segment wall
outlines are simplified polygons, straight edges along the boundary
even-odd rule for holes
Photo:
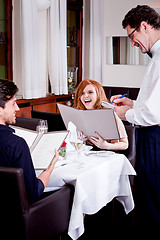
[[[139,4],[140,5],[146,4],[154,8],[156,8],[160,7],[160,1],[158,0],[108,0],[104,0],[104,30],[103,45],[104,49],[103,64],[103,85],[106,86],[112,86],[135,87],[140,87],[141,82],[146,68],[145,66],[121,65],[107,65],[106,62],[106,37],[111,36],[126,36],[126,31],[122,28],[121,23],[126,13],[132,8]]]

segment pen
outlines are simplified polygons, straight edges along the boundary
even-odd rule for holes
[[[125,94],[121,96],[117,99],[120,99],[128,95],[126,94]],[[111,104],[115,102],[113,101],[112,101]]]

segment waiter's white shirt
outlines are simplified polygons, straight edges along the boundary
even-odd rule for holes
[[[160,40],[159,40],[151,47],[152,58],[146,70],[145,76],[144,76],[139,93],[137,98],[134,102],[133,108],[127,111],[125,116],[128,122],[138,125],[145,126],[160,125]]]

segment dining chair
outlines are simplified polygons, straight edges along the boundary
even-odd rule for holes
[[[125,150],[118,151],[118,153],[121,153],[125,155],[128,159],[134,168],[135,168],[136,162],[136,141],[135,132],[137,127],[135,126],[129,125],[124,124],[128,138],[129,145],[127,149]],[[134,180],[135,176],[131,175],[133,176],[129,176],[131,185],[132,187],[134,184]]]
[[[128,137],[129,144],[128,148],[124,151],[124,153],[132,165],[134,167],[135,167],[136,161],[136,143],[135,136],[136,126],[129,125],[125,125],[125,127]]]
[[[27,129],[33,130],[36,131],[36,128],[39,124],[41,119],[37,118],[28,118],[20,117],[16,117],[16,123],[12,125],[20,127]]]
[[[49,133],[51,131],[55,131],[66,130],[66,128],[60,113],[46,112],[38,111],[36,110],[32,110],[31,113],[32,118],[37,118],[47,120],[48,124],[48,129]]]
[[[20,168],[0,167],[0,189],[1,193],[0,200],[0,236],[4,239],[8,240],[12,239],[21,240],[46,240],[50,239],[54,240],[63,233],[67,231],[69,223],[73,193],[71,186],[67,185],[59,190],[44,198],[30,205],[29,204],[27,198],[26,190],[24,181],[23,170]]]

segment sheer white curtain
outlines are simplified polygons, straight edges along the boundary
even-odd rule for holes
[[[45,96],[48,85],[48,78],[50,79],[52,90],[55,94],[67,93],[67,64],[66,35],[64,37],[66,26],[66,1],[62,0],[14,0],[13,3],[13,80],[16,82],[20,89],[20,94],[25,98],[36,98]],[[39,11],[45,12],[46,19],[45,17],[46,24],[43,23],[43,27],[39,26],[42,22],[40,20],[41,14],[37,13]],[[39,36],[45,35],[47,33],[47,38],[39,38]]]
[[[88,78],[93,79],[101,83],[102,83],[102,62],[103,42],[102,43],[103,35],[103,0],[99,1],[100,0],[84,0],[84,18],[83,39],[83,62],[82,60],[83,68],[83,76],[82,74],[83,79]]]
[[[38,63],[38,51],[37,44],[38,40],[37,27],[37,8],[36,1],[28,0],[14,0],[13,3],[13,80],[16,82],[20,89],[20,92],[24,98],[38,97],[41,96],[41,87],[40,89],[41,84],[39,81],[38,72],[39,74]]]
[[[48,40],[49,46],[48,50],[49,64],[49,77],[51,85],[52,91],[56,94],[67,94],[68,92],[67,79],[67,52],[66,21],[67,8],[66,7],[66,0],[54,0],[49,10],[49,35],[48,33],[49,38]]]
[[[106,63],[109,64],[113,64],[113,38],[111,37],[106,37],[106,47],[107,51],[106,56]]]
[[[148,65],[148,64],[150,60],[149,56],[146,54],[140,53],[142,52],[138,49],[140,48],[135,47],[131,47],[130,39],[127,38],[127,64],[132,65]]]
[[[140,54],[139,48],[133,47],[131,46],[130,39],[127,39],[127,64],[130,65],[139,65],[139,52]]]

